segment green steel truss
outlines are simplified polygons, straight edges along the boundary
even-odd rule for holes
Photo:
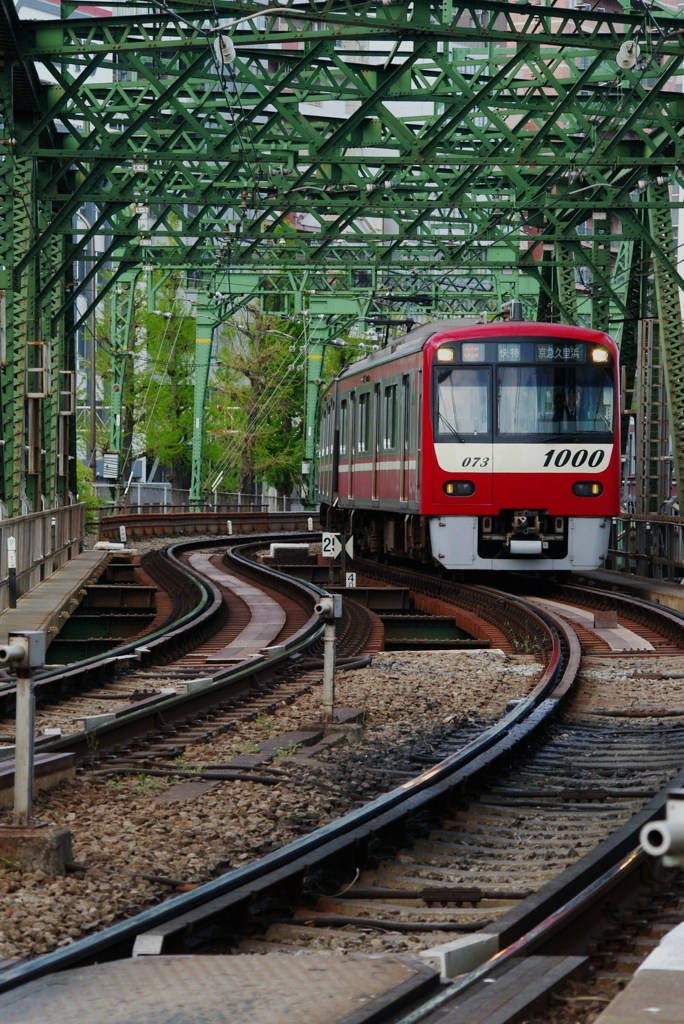
[[[671,424],[684,424],[677,240],[673,219],[684,204],[684,100],[678,79],[684,50],[684,25],[675,1],[569,5],[559,2],[375,2],[331,0],[276,3],[159,1],[109,5],[111,17],[84,16],[74,4],[63,4],[61,21],[18,21],[9,0],[2,0],[4,62],[0,71],[3,285],[6,295],[7,339],[0,398],[5,443],[0,497],[16,512],[23,494],[34,507],[41,494],[54,501],[69,490],[63,455],[65,411],[53,396],[54,383],[73,370],[73,337],[101,301],[146,269],[183,270],[199,299],[195,412],[201,418],[212,329],[246,303],[276,296],[281,312],[318,318],[313,345],[322,347],[335,333],[340,315],[397,317],[472,313],[494,316],[507,299],[521,298],[529,315],[586,322],[634,340],[636,319],[654,315],[659,320]],[[44,396],[26,389],[41,357],[51,365]],[[193,443],[193,497],[199,501],[202,422]],[[126,352],[128,338],[112,338],[112,352]],[[88,223],[79,213],[87,203],[97,213]],[[646,275],[654,278],[653,290],[639,285]],[[41,465],[38,435],[50,470]],[[75,260],[86,272],[72,279]]]

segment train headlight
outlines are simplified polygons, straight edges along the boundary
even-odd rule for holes
[[[572,490],[574,495],[580,497],[597,497],[603,493],[603,485],[597,481],[579,481],[573,484]]]
[[[441,347],[436,350],[436,360],[440,363],[453,363],[455,358],[454,350],[449,347]]]
[[[596,347],[591,350],[591,358],[592,362],[605,364],[609,362],[610,356],[609,351],[602,347]]]
[[[475,485],[472,481],[464,480],[457,481],[447,481],[443,486],[444,492],[449,496],[471,496],[475,491]]]

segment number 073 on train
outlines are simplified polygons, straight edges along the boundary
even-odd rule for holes
[[[446,320],[426,324],[344,369],[322,395],[317,490],[323,528],[353,536],[355,552],[371,556],[394,556],[436,563],[448,570],[586,571],[605,565],[612,518],[618,515],[620,490],[619,379],[617,346],[607,334],[584,327],[509,320],[484,324],[466,320]]]

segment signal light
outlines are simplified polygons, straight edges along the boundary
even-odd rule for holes
[[[603,485],[596,481],[579,481],[572,486],[573,494],[579,497],[596,497],[603,493]]]
[[[472,481],[464,480],[459,481],[447,481],[443,486],[444,492],[449,496],[471,496],[475,491],[475,485]]]

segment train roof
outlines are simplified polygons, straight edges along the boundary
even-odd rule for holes
[[[546,324],[536,321],[493,321],[483,322],[481,318],[463,318],[438,320],[423,324],[401,337],[390,342],[344,368],[338,379],[404,355],[408,355],[420,350],[433,335],[453,330],[462,330],[471,327],[485,327],[504,330],[512,323],[523,327],[527,324],[535,324],[535,334],[539,329],[545,327],[561,333],[571,328],[563,324]],[[591,328],[582,328],[589,334],[595,335],[597,340],[604,333]]]
[[[450,330],[462,329],[482,324],[482,320],[478,318],[460,318],[440,320],[420,325],[402,337],[392,340],[377,350],[347,366],[342,372],[341,376],[345,376],[350,372],[355,372],[360,368],[376,365],[396,356],[409,354],[422,349],[426,341],[435,334]]]

